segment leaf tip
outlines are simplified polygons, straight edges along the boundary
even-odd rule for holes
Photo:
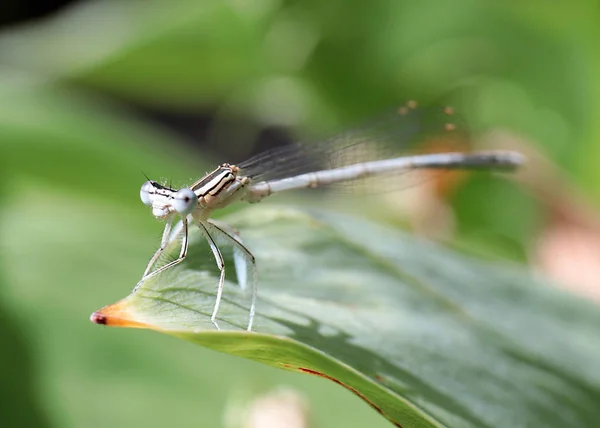
[[[106,306],[90,315],[90,321],[96,324],[116,327],[139,328],[152,328],[148,324],[137,321],[127,306],[126,299],[110,305]]]

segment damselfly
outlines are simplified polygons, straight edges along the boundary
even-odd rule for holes
[[[291,189],[312,188],[378,176],[391,185],[403,175],[422,170],[474,169],[513,170],[525,161],[521,154],[510,151],[449,152],[385,157],[381,153],[381,147],[393,148],[396,152],[406,150],[407,146],[437,135],[443,140],[458,131],[451,108],[434,109],[420,108],[412,101],[400,107],[388,117],[378,120],[367,126],[342,134],[316,145],[291,145],[269,151],[236,165],[224,163],[188,187],[176,189],[151,181],[144,182],[140,194],[143,203],[151,207],[154,217],[167,220],[160,246],[150,261],[139,284],[151,277],[181,262],[188,253],[188,231],[191,224],[196,225],[205,237],[215,258],[220,274],[211,321],[218,330],[217,318],[225,280],[225,263],[216,241],[227,242],[234,247],[234,261],[239,286],[246,290],[248,282],[246,266],[252,264],[251,299],[247,329],[251,331],[254,319],[257,294],[257,272],[255,258],[232,228],[210,218],[212,212],[236,201],[258,202],[269,195]],[[180,218],[183,235],[178,258],[152,270],[172,239],[173,222]]]

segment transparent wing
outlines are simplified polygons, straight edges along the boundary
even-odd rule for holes
[[[419,107],[416,102],[411,101],[363,126],[362,126],[317,143],[297,143],[262,153],[238,165],[242,169],[241,173],[250,177],[255,181],[268,181],[295,176],[300,174],[376,160],[398,157],[409,154],[432,152],[468,152],[468,133],[464,125],[451,107]],[[395,188],[409,186],[428,177],[430,172],[421,170],[409,171],[404,170],[395,175],[403,175],[402,182],[396,182]],[[359,180],[361,185],[372,187],[371,181],[382,179],[379,176]],[[335,187],[357,186],[357,181],[350,183],[337,183]],[[433,174],[440,174],[439,168]]]

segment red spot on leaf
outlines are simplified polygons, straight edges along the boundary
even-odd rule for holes
[[[91,315],[90,320],[94,323],[102,325],[106,325],[107,323],[107,321],[106,316],[98,312],[95,312]]]

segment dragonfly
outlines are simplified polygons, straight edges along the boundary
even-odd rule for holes
[[[480,151],[449,151],[434,153],[420,153],[406,148],[435,137],[447,141],[459,131],[453,108],[423,108],[410,100],[384,118],[359,128],[342,133],[316,144],[292,144],[267,151],[238,164],[223,163],[186,188],[174,188],[149,179],[141,187],[140,196],[143,203],[152,208],[152,214],[157,218],[166,221],[159,248],[151,258],[136,289],[146,280],[182,262],[187,256],[189,243],[188,232],[192,225],[198,227],[208,243],[220,273],[211,320],[214,326],[219,329],[217,319],[225,282],[225,262],[217,242],[230,244],[234,249],[233,260],[236,271],[238,286],[247,291],[249,281],[251,298],[248,319],[247,330],[251,332],[255,316],[258,287],[256,258],[244,244],[238,232],[228,225],[211,218],[213,212],[238,201],[256,203],[273,194],[295,189],[317,188],[379,177],[384,182],[377,187],[394,187],[419,171],[477,170],[513,171],[525,162],[524,156],[518,152],[498,150]],[[152,269],[175,236],[173,224],[178,219],[177,229],[182,231],[181,247],[177,258],[157,268]],[[388,148],[386,154],[396,152],[396,156],[384,156],[380,147]],[[247,265],[251,266],[252,278],[248,278]]]

